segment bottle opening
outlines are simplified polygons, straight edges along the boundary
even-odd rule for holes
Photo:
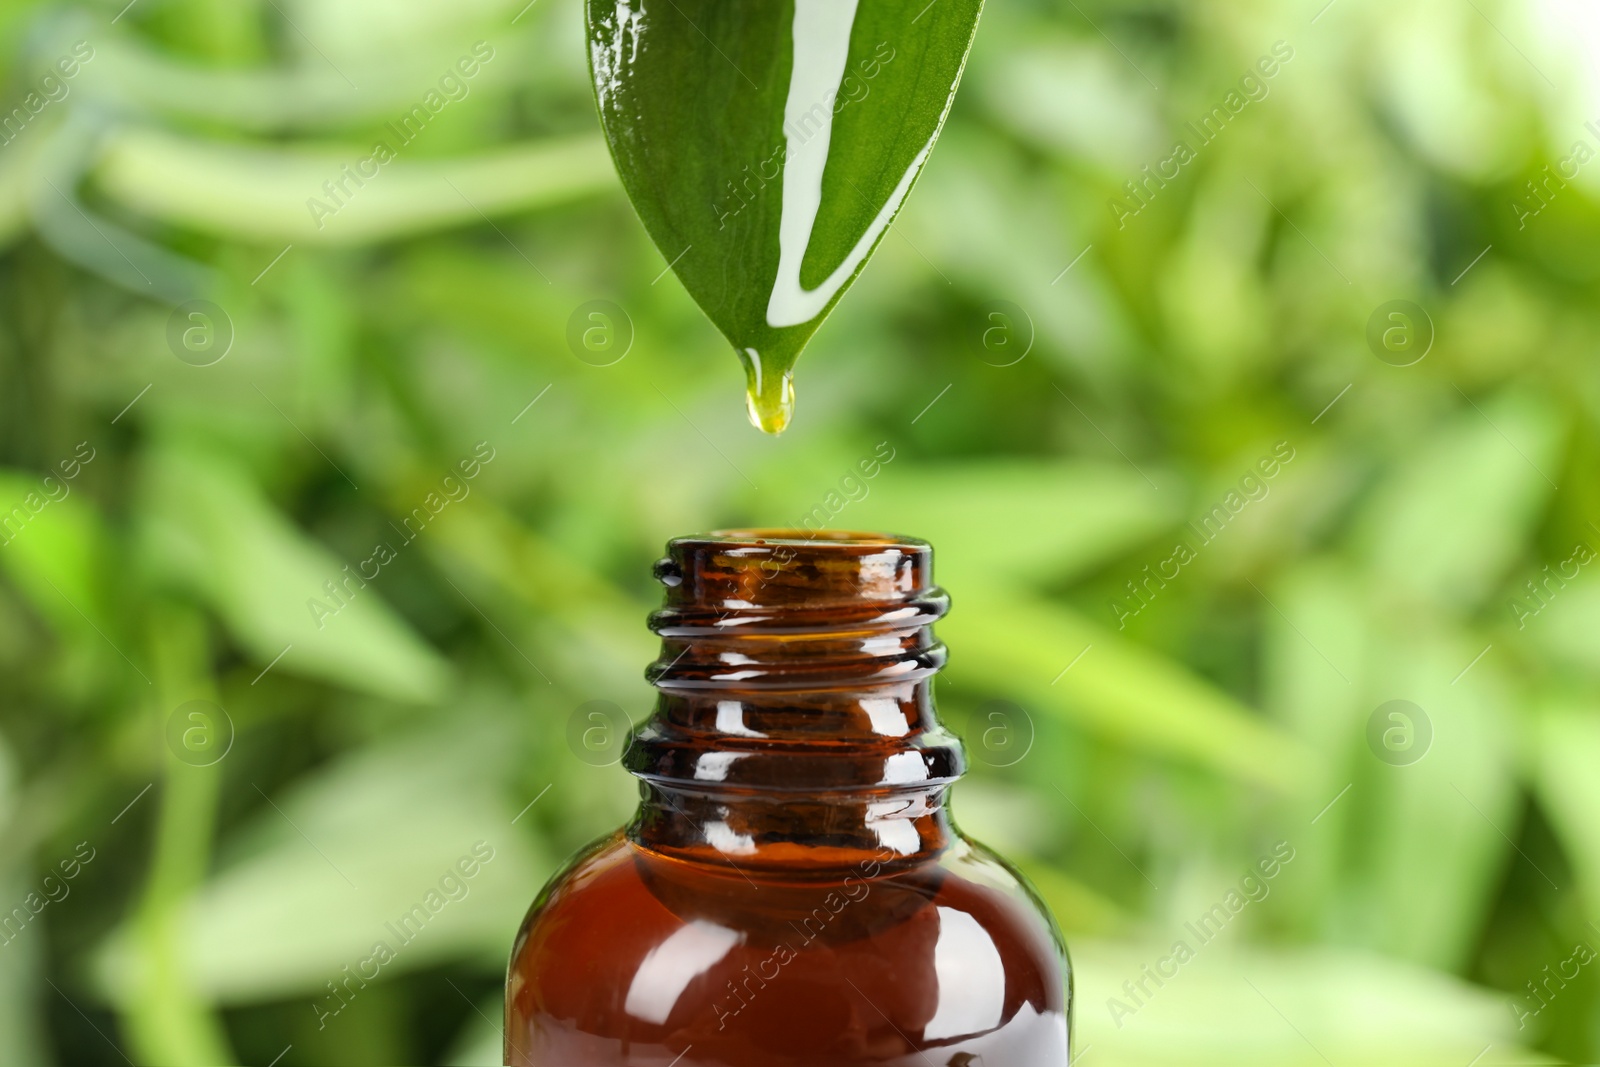
[[[654,573],[667,589],[665,607],[652,620],[669,624],[677,617],[686,625],[746,626],[758,623],[806,625],[826,623],[822,615],[837,614],[835,624],[851,624],[856,614],[877,615],[887,606],[907,606],[944,596],[932,582],[932,546],[920,539],[880,533],[773,528],[723,530],[669,541],[667,556],[657,563]]]
[[[700,540],[734,544],[748,544],[759,546],[770,544],[797,545],[823,544],[871,547],[918,547],[930,550],[929,544],[923,540],[895,534],[845,530],[827,530],[813,531],[801,528],[748,528],[716,530],[707,534],[676,539],[685,542]]]

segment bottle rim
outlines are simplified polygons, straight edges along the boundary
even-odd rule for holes
[[[755,547],[778,546],[810,546],[820,549],[835,545],[840,548],[893,548],[931,551],[932,545],[925,540],[896,533],[829,529],[819,531],[790,527],[720,528],[706,533],[673,538],[668,546],[690,546],[698,544],[735,545]]]

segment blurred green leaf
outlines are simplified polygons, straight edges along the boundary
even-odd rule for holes
[[[18,931],[13,926],[0,930],[0,1047],[0,1064],[44,1063],[37,1004],[48,932],[38,928],[55,917],[29,923]],[[39,892],[26,865],[12,864],[23,857],[0,857],[0,914],[9,917],[11,908],[25,904],[28,894]],[[16,813],[17,770],[12,752],[4,737],[0,735],[0,832],[15,833],[11,822]]]
[[[1319,847],[1300,848],[1295,863],[1300,876],[1278,887],[1279,905],[1293,912],[1292,925],[1308,935],[1321,936],[1344,896],[1343,873],[1351,861],[1345,844],[1365,826],[1360,809],[1347,801],[1356,771],[1352,763],[1370,757],[1364,746],[1367,719],[1372,710],[1361,697],[1367,688],[1369,650],[1367,606],[1363,601],[1359,572],[1332,560],[1307,560],[1271,588],[1271,599],[1284,614],[1266,613],[1262,670],[1266,707],[1304,746],[1321,757],[1309,763],[1305,785],[1291,800],[1296,824],[1313,826]]]
[[[1373,711],[1388,699],[1403,698],[1419,705],[1431,723],[1432,740],[1423,757],[1411,765],[1389,766],[1364,745],[1352,776],[1356,782],[1347,800],[1363,811],[1347,849],[1355,883],[1344,914],[1334,924],[1354,932],[1358,941],[1402,957],[1450,971],[1468,966],[1472,952],[1471,931],[1480,928],[1507,864],[1527,861],[1505,845],[1516,828],[1519,772],[1509,690],[1495,663],[1480,661],[1457,685],[1452,682],[1480,650],[1467,641],[1426,633],[1405,635],[1376,622],[1371,627],[1373,667],[1367,697]]]
[[[21,1065],[49,1062],[43,1047],[39,1016],[47,931],[37,928],[49,919],[35,920],[0,946],[0,1063]],[[27,870],[9,870],[0,875],[0,900],[4,900],[7,916],[12,908],[22,906],[29,895],[40,892]]]
[[[343,563],[284,519],[235,466],[192,445],[172,445],[152,453],[147,467],[145,516],[148,551],[157,567],[204,598],[263,667],[283,657],[274,669],[323,679],[396,700],[425,702],[440,697],[450,668],[383,601],[380,592],[348,577]]]
[[[72,82],[72,91],[97,104],[146,117],[153,115],[227,125],[232,130],[277,132],[286,129],[347,128],[353,124],[403,114],[481,36],[493,39],[493,60],[473,75],[467,94],[502,91],[506,85],[534,84],[546,92],[578,89],[570,75],[582,66],[582,53],[561,48],[538,11],[517,23],[523,34],[507,41],[500,24],[468,22],[466,5],[455,5],[436,16],[430,7],[386,8],[382,18],[348,10],[336,13],[332,2],[307,5],[292,18],[310,33],[313,20],[340,21],[366,16],[348,57],[332,67],[326,56],[339,47],[323,35],[324,56],[312,51],[297,64],[228,65],[197,63],[130,29],[127,19],[108,30],[103,20],[80,8],[50,21],[36,40],[36,53],[52,57],[69,52],[77,40],[92,42],[94,56]],[[206,1],[211,10],[189,10],[183,22],[187,27],[230,25],[218,35],[242,37],[232,61],[260,61],[267,50],[259,37],[259,9]],[[442,32],[427,33],[429,22],[441,19],[452,24]],[[563,51],[572,58],[566,65],[558,62]]]
[[[477,1004],[477,1011],[469,1017],[466,1025],[442,1061],[447,1067],[497,1067],[504,1062],[503,1048],[504,1040],[501,1025],[493,1020],[503,1018],[504,1008],[502,1000],[499,996]]]
[[[1576,706],[1563,702],[1545,712],[1537,738],[1535,783],[1542,806],[1566,848],[1587,900],[1589,914],[1600,914],[1600,827],[1595,817],[1600,810],[1600,776],[1595,773],[1600,754],[1600,716],[1591,702]]]
[[[1153,94],[1134,71],[1112,54],[1041,19],[1024,23],[986,27],[983,45],[974,51],[974,83],[993,122],[1026,141],[1078,164],[1096,164],[1113,173],[1136,171],[1150,157],[1169,148],[1153,105]]]
[[[1507,393],[1480,405],[1473,402],[1449,415],[1430,438],[1415,440],[1363,514],[1360,534],[1377,582],[1401,597],[1418,597],[1460,610],[1476,604],[1497,583],[1516,558],[1538,513],[1555,490],[1553,457],[1561,432],[1560,422],[1545,402],[1526,390]]]
[[[107,535],[93,504],[80,493],[73,494],[74,483],[51,474],[43,477],[14,471],[0,472],[0,565],[43,615],[65,633],[78,633],[86,628],[110,626],[100,580],[107,558]]]
[[[1107,937],[1124,933],[1132,925],[1130,915],[1114,902],[1053,867],[1013,854],[1015,866],[1028,880],[1049,909],[1066,936],[1083,935],[1094,937]]]
[[[1128,466],[1081,461],[1012,461],[925,466],[889,463],[874,482],[863,482],[871,495],[850,504],[840,520],[867,528],[899,530],[929,540],[935,545],[938,580],[950,590],[958,605],[969,588],[1024,581],[1031,587],[1076,577],[1158,534],[1176,519],[1175,507]],[[802,520],[827,515],[826,492],[840,497],[837,484],[813,487],[812,512],[804,512],[798,486],[786,491]]]
[[[1040,586],[1078,577],[1161,533],[1179,517],[1176,508],[1129,467],[1085,460],[1041,461],[1017,459],[931,465],[907,459],[888,441],[853,452],[846,449],[814,450],[802,460],[758,474],[763,489],[752,494],[755,511],[803,529],[850,528],[897,531],[929,540],[935,547],[936,577],[959,603],[967,589],[1000,581]]]
[[[1013,696],[1025,706],[1058,717],[1096,735],[1147,754],[1187,761],[1245,782],[1291,793],[1304,786],[1310,752],[1269,722],[1177,664],[1094,625],[1074,613],[1017,593],[975,588],[939,627],[940,637],[953,649],[952,672],[966,683]]]
[[[197,987],[224,1004],[303,996],[308,1005],[325,994],[324,983],[341,984],[384,941],[395,958],[381,966],[385,978],[448,960],[501,958],[515,926],[551,867],[529,839],[483,766],[483,756],[503,744],[493,730],[467,719],[462,727],[389,742],[326,767],[276,798],[258,795],[259,809],[228,850],[233,857],[183,909],[182,953]],[[119,941],[112,941],[99,958],[97,976],[113,992],[143,981]],[[465,857],[472,874],[456,867]],[[418,905],[424,913],[404,923]]]
[[[1552,588],[1541,574],[1533,578],[1548,603],[1535,617],[1525,619],[1529,639],[1539,647],[1547,650],[1559,661],[1588,669],[1591,676],[1600,674],[1600,643],[1594,639],[1600,627],[1600,581],[1591,573],[1568,585]],[[1512,592],[1527,609],[1540,608],[1539,601],[1526,595],[1521,588]],[[1566,552],[1557,556],[1557,562],[1568,558]],[[1518,617],[1508,612],[1507,618]]]
[[[1072,945],[1079,1001],[1077,1020],[1078,1046],[1108,1067],[1142,1067],[1178,1063],[1202,1067],[1326,1067],[1330,1063],[1393,1067],[1476,1062],[1497,1067],[1556,1062],[1515,1046],[1511,1016],[1501,998],[1431,972],[1365,954],[1332,950],[1251,950],[1232,945],[1201,944],[1181,930],[1195,956],[1158,987],[1142,971],[1173,955],[1172,942],[1116,943],[1079,939]],[[1142,982],[1150,996],[1130,996],[1123,982]]]
[[[618,700],[631,695],[641,708],[647,691],[640,676],[641,665],[653,657],[656,645],[643,623],[647,606],[630,598],[557,547],[483,500],[470,498],[434,530],[428,547],[447,569],[468,575],[467,582],[500,599],[513,598],[546,626],[559,618],[560,625],[540,634],[544,641],[560,649],[559,666],[551,668],[557,676],[585,692],[601,691]]]
[[[307,147],[296,150],[216,144],[149,129],[124,131],[109,142],[95,178],[111,197],[164,221],[242,240],[337,245],[364,244],[482,220],[485,216],[560,204],[610,186],[613,180],[598,138],[584,135],[505,148],[475,158],[444,161],[392,159],[359,187],[348,186],[348,199],[327,194],[324,183],[342,180],[341,169],[374,156],[373,146]]]

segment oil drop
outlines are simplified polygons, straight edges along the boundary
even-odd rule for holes
[[[745,368],[747,387],[746,399],[747,413],[751,424],[766,433],[776,436],[786,429],[792,418],[795,402],[792,366],[781,371],[769,366],[758,351],[747,347],[740,352],[740,358]]]

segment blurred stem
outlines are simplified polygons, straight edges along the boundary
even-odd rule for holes
[[[181,913],[193,891],[203,883],[209,863],[221,775],[219,763],[204,767],[190,766],[168,751],[152,862],[146,887],[130,927],[139,978],[121,1005],[124,1024],[138,1059],[167,1065],[235,1063],[223,1027],[188,975]],[[216,700],[215,688],[207,667],[207,647],[203,620],[188,609],[165,605],[153,612],[149,624],[158,695],[158,720],[165,738],[166,717],[183,702],[195,699]]]

